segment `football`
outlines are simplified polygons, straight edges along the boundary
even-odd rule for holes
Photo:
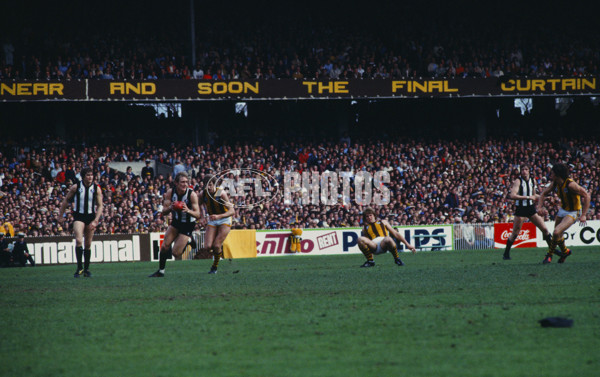
[[[184,208],[184,203],[181,201],[176,201],[172,203],[172,208],[178,212],[182,211]]]

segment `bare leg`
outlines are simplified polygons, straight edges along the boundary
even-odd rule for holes
[[[213,255],[213,263],[211,267],[211,272],[213,273],[217,271],[218,265],[220,260],[222,256],[222,246],[224,241],[229,233],[231,229],[229,225],[222,224],[224,225],[219,225],[216,229],[216,234],[211,244],[211,251]]]
[[[513,226],[513,230],[507,241],[506,247],[504,252],[503,259],[508,260],[510,260],[510,251],[512,246],[514,242],[517,238],[521,230],[524,220],[523,218],[519,216],[515,216],[514,219]]]

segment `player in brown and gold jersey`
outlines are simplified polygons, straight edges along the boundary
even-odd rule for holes
[[[361,237],[359,236],[358,243],[359,248],[368,260],[360,267],[372,267],[376,265],[373,259],[373,254],[382,254],[388,251],[392,254],[397,265],[402,266],[403,262],[400,260],[396,244],[395,239],[405,244],[408,249],[415,253],[416,251],[415,247],[408,243],[404,237],[391,226],[387,220],[377,220],[375,216],[375,211],[371,208],[366,208],[363,213],[364,226]]]
[[[206,229],[204,239],[204,249],[210,252],[213,256],[213,263],[209,272],[211,274],[216,274],[219,262],[223,256],[222,247],[225,240],[231,229],[232,217],[235,213],[234,205],[230,202],[228,194],[221,188],[216,186],[217,177],[210,175],[206,175],[203,180],[204,188],[199,197],[202,214],[200,221],[202,225],[206,225]]]
[[[561,250],[555,253],[560,257],[557,263],[563,263],[568,256],[573,252],[565,246],[563,233],[579,219],[580,226],[585,226],[587,218],[586,215],[590,206],[590,196],[588,192],[569,177],[569,167],[565,164],[561,163],[553,166],[550,178],[552,182],[549,186],[544,189],[540,196],[538,203],[538,212],[545,211],[543,207],[545,199],[551,192],[555,192],[561,201],[561,205],[556,216],[552,242],[549,248],[548,252],[543,261],[544,264],[551,263],[557,244]]]

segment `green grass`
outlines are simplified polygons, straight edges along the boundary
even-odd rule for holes
[[[578,248],[565,264],[540,265],[544,252],[536,249],[514,250],[512,261],[502,261],[500,251],[428,252],[402,256],[407,266],[395,266],[390,255],[376,256],[376,268],[357,268],[364,261],[360,255],[320,256],[292,256],[222,261],[218,275],[207,275],[211,261],[169,262],[164,279],[150,279],[146,276],[156,270],[157,263],[93,264],[94,278],[73,279],[74,265],[0,270],[2,333],[0,339],[0,376],[402,376],[597,376],[600,369],[600,282],[598,250]],[[551,316],[562,316],[575,319],[573,328],[541,328],[537,320]]]

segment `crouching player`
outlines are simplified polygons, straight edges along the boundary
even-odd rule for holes
[[[415,253],[416,251],[415,247],[408,243],[404,237],[391,226],[387,220],[376,220],[375,211],[371,208],[366,208],[363,213],[363,218],[364,226],[361,237],[359,237],[358,242],[359,249],[363,252],[367,260],[361,267],[372,267],[376,265],[373,259],[373,254],[382,254],[388,251],[392,254],[397,265],[401,266],[404,264],[399,257],[395,239],[405,244],[408,249]]]

